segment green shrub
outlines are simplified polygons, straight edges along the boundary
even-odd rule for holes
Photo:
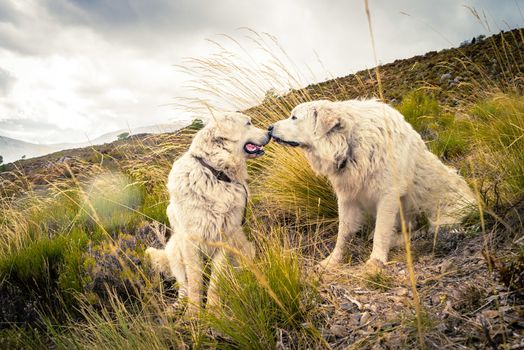
[[[200,119],[193,119],[192,123],[187,127],[190,130],[195,130],[197,131],[203,128],[204,126],[204,124],[202,120]]]
[[[151,285],[150,278],[153,278],[152,271],[145,262],[144,254],[145,246],[142,241],[131,235],[120,234],[117,239],[109,241],[104,241],[99,244],[89,246],[86,253],[82,268],[87,276],[84,291],[92,304],[107,306],[110,300],[110,294],[112,293],[120,299],[125,300],[139,297],[143,293],[151,290]]]
[[[42,304],[37,307],[42,307],[51,302],[48,297],[52,296],[57,301],[65,302],[64,306],[75,305],[75,293],[83,291],[86,281],[83,269],[84,253],[88,240],[87,234],[76,227],[69,236],[63,234],[50,238],[36,240],[26,247],[4,256],[0,260],[0,280],[18,287],[25,293],[27,298],[32,298],[31,291],[36,290],[46,291],[46,298],[41,299]]]
[[[75,293],[83,291],[88,280],[84,268],[84,253],[91,241],[86,233],[82,229],[77,227],[68,236],[69,246],[63,258],[63,262],[58,279],[58,285],[61,291],[70,294],[73,298]]]
[[[191,325],[183,325],[179,320],[166,316],[164,312],[167,306],[157,297],[144,298],[136,304],[129,304],[113,294],[109,294],[109,308],[94,306],[81,297],[79,312],[81,316],[81,322],[76,318],[70,317],[66,323],[58,324],[45,319],[45,330],[46,338],[44,342],[37,337],[30,337],[26,336],[20,341],[27,349],[40,348],[48,348],[50,341],[57,349],[149,349],[153,350],[198,348],[195,344],[200,336],[197,329]]]
[[[259,174],[255,176],[254,191],[255,198],[263,200],[263,205],[277,213],[293,216],[304,224],[322,223],[332,223],[338,219],[337,210],[337,200],[330,183],[325,177],[320,177],[316,175],[301,152],[296,150],[278,146],[270,148],[264,158],[259,161]]]
[[[472,128],[469,120],[458,119],[450,114],[442,114],[438,117],[439,121],[434,127],[435,138],[427,144],[430,150],[438,156],[446,160],[452,160],[466,155],[470,150],[470,137]]]
[[[317,295],[316,289],[300,271],[299,256],[291,250],[283,248],[280,242],[274,237],[262,245],[262,253],[253,266],[246,266],[240,269],[230,266],[219,278],[219,293],[221,305],[209,311],[207,318],[211,327],[227,337],[227,342],[217,344],[217,348],[260,349],[276,348],[279,330],[283,330],[291,336],[293,344],[288,344],[292,348],[315,347],[319,341],[317,331],[313,329],[312,321]],[[269,235],[275,235],[275,228]]]
[[[151,220],[152,219],[164,224],[164,225],[169,226],[169,221],[167,217],[166,209],[169,201],[167,190],[164,188],[156,188],[148,191],[144,188],[142,196],[143,196],[143,202],[141,207],[139,211],[143,215],[145,219]]]
[[[68,246],[68,241],[65,236],[61,235],[52,239],[48,238],[38,239],[26,247],[3,257],[0,261],[0,275],[21,285],[43,285],[47,283],[52,275],[57,275],[62,262],[66,253]]]
[[[401,103],[397,108],[407,121],[412,125],[415,130],[423,135],[431,131],[430,125],[434,122],[434,117],[440,115],[441,109],[436,99],[429,95],[421,91],[414,91],[404,96]]]
[[[487,197],[496,202],[510,203],[524,194],[524,97],[499,94],[478,103],[471,108],[470,113],[473,119],[473,132],[471,140],[475,147],[475,154],[473,158],[473,162],[476,169],[476,176],[482,179],[483,191]]]
[[[469,136],[471,132],[470,121],[456,118],[453,114],[443,112],[436,99],[432,96],[420,91],[413,91],[405,96],[398,108],[405,118],[422,137],[427,142],[429,149],[439,157],[449,160],[465,155],[469,150]]]
[[[117,140],[126,140],[129,136],[130,135],[129,132],[124,132],[122,133],[117,135]]]

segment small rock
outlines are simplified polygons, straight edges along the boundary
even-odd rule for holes
[[[406,288],[400,287],[396,287],[398,288],[395,288],[391,291],[397,296],[407,296],[408,294],[408,290]]]
[[[348,324],[352,324],[352,325],[356,326],[360,324],[361,315],[359,314],[354,314],[350,316]]]
[[[448,328],[445,322],[442,322],[437,324],[437,330],[442,333],[446,332],[448,329]]]
[[[446,74],[442,74],[440,78],[440,82],[445,82],[451,80],[452,76],[451,73],[444,73]]]
[[[348,332],[347,328],[341,325],[333,325],[330,329],[331,334],[339,338],[346,336],[348,333]]]
[[[371,314],[367,311],[363,313],[360,318],[360,325],[362,326],[366,324],[371,318]]]
[[[451,292],[451,294],[452,298],[456,301],[461,299],[463,295],[462,291],[458,289],[453,289]]]
[[[381,345],[379,343],[375,343],[371,348],[373,350],[385,350],[385,348]]]
[[[446,295],[442,294],[434,294],[431,298],[432,305],[439,305],[447,299]]]
[[[440,267],[440,273],[445,273],[449,271],[453,268],[453,260],[449,259],[443,262]]]
[[[350,311],[355,308],[353,303],[347,302],[340,304],[341,309],[348,311]]]
[[[499,311],[495,310],[487,310],[483,312],[482,311],[482,316],[487,319],[493,319],[499,316]]]
[[[361,310],[363,307],[362,303],[361,303],[357,300],[348,295],[345,295],[345,298],[353,304],[356,305],[359,310]]]

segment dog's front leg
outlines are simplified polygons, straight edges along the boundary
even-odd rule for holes
[[[321,261],[319,265],[324,268],[334,267],[342,262],[344,256],[345,246],[348,240],[353,234],[359,230],[362,219],[362,213],[360,208],[350,200],[343,197],[338,197],[338,207],[339,223],[337,241],[334,249],[331,254],[322,261]]]
[[[218,280],[222,272],[227,261],[227,252],[223,249],[219,249],[216,253],[212,260],[210,280],[207,296],[207,301],[206,308],[212,307],[218,305],[219,300],[218,293]]]
[[[202,300],[203,272],[203,261],[200,256],[199,252],[200,252],[199,248],[194,244],[186,244],[186,248],[182,251],[187,277],[187,298],[188,302],[186,314],[190,316],[195,316],[198,312],[200,308]]]
[[[233,248],[237,249],[241,256],[235,256],[236,260],[240,263],[242,259],[245,262],[251,262],[255,257],[256,253],[256,249],[254,243],[248,240],[242,229],[240,229],[231,233],[228,242]]]
[[[377,263],[382,264],[387,262],[388,254],[395,237],[394,237],[399,208],[399,200],[393,195],[385,195],[379,202],[377,206],[377,211],[374,235],[373,240],[373,247],[371,255],[367,263],[372,264]]]

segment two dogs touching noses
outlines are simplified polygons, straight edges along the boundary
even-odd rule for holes
[[[205,256],[212,266],[207,296],[207,306],[218,303],[216,277],[232,254],[225,246],[233,248],[249,259],[254,258],[255,248],[242,231],[249,192],[247,184],[247,159],[264,155],[263,147],[272,139],[281,145],[301,148],[314,172],[328,178],[336,194],[338,204],[339,224],[335,248],[319,265],[326,269],[332,269],[343,262],[346,242],[360,229],[365,213],[375,217],[373,247],[368,263],[380,264],[387,262],[389,249],[402,240],[399,231],[401,210],[406,221],[421,213],[426,215],[432,229],[456,226],[475,204],[475,197],[465,181],[456,171],[443,164],[427,147],[419,135],[396,109],[376,100],[353,100],[337,102],[320,100],[303,103],[294,108],[289,118],[278,121],[265,130],[254,127],[249,117],[241,113],[226,113],[216,116],[196,134],[188,151],[174,162],[167,184],[170,201],[166,212],[173,232],[164,249],[147,248],[146,252],[154,268],[176,279],[179,286],[179,296],[188,298],[187,313],[196,313],[202,302]]]

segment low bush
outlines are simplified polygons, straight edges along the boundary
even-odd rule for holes
[[[317,329],[313,324],[318,297],[317,290],[311,280],[301,273],[300,259],[297,253],[283,245],[276,228],[272,228],[270,232],[257,232],[256,237],[268,237],[260,244],[261,253],[253,265],[244,265],[241,269],[230,266],[219,277],[219,293],[221,305],[216,308],[210,309],[206,317],[211,328],[216,330],[227,339],[217,344],[217,348],[236,348],[267,349],[282,346],[289,348],[317,348],[322,341]]]

